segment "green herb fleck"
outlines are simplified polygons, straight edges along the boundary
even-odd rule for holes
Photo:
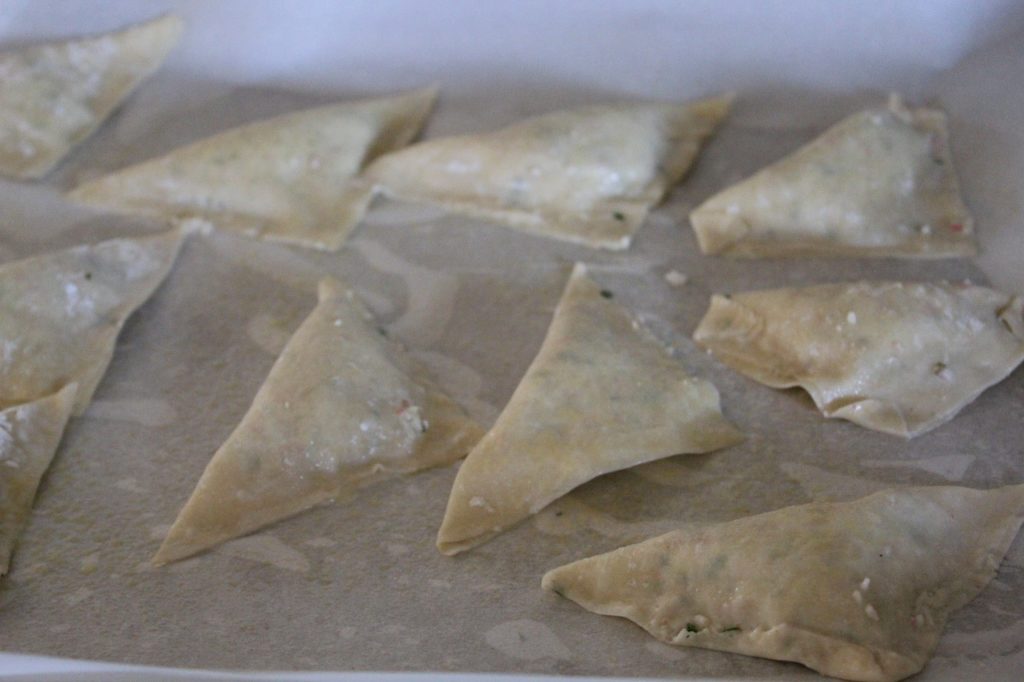
[[[377,329],[378,332],[381,336],[388,337],[388,333],[386,329],[382,326],[378,326]]]
[[[565,598],[566,596],[561,587],[556,586],[552,588],[552,591],[559,596]]]
[[[693,633],[700,632],[700,628],[696,625],[688,622],[686,625],[686,632]]]
[[[740,632],[742,631],[740,627],[738,626],[734,626],[732,627],[726,628],[720,631],[720,632],[725,633],[736,632]]]
[[[606,289],[602,289],[599,294],[604,298],[609,299],[613,299],[614,295],[611,291]]]
[[[92,274],[91,272],[85,272],[84,274],[84,278],[87,280],[91,280],[93,275]]]
[[[625,215],[621,212],[616,210],[613,214],[614,219],[620,221],[625,221]]]

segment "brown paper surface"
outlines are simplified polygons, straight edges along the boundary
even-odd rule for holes
[[[540,590],[540,576],[552,567],[669,530],[682,522],[724,520],[817,499],[856,497],[895,484],[957,484],[984,487],[1024,482],[1024,370],[988,390],[951,422],[909,442],[821,416],[804,392],[769,390],[727,369],[689,340],[713,293],[864,278],[990,280],[972,260],[732,260],[701,256],[685,216],[704,198],[813,138],[841,116],[885,99],[884,86],[852,95],[805,88],[765,86],[741,92],[735,110],[688,177],[652,215],[627,253],[608,253],[551,241],[431,209],[379,200],[343,250],[331,255],[216,233],[191,236],[166,284],[126,324],[111,366],[85,416],[72,420],[0,590],[0,650],[169,666],[255,669],[521,672],[665,677],[716,676],[809,678],[812,674],[796,665],[660,644],[627,621],[600,617]],[[442,557],[433,545],[456,468],[434,470],[378,485],[192,559],[154,570],[148,562],[212,454],[239,421],[286,339],[315,304],[315,283],[326,273],[342,277],[356,289],[391,335],[403,341],[455,398],[485,424],[494,420],[538,348],[572,263],[587,261],[594,278],[672,347],[688,370],[719,387],[726,416],[749,435],[744,445],[705,455],[675,457],[596,479],[484,546],[455,558]],[[8,260],[83,242],[159,229],[160,224],[106,216],[65,204],[58,193],[80,179],[143,159],[223,127],[363,92],[208,83],[199,74],[170,71],[151,82],[130,107],[85,144],[43,185],[0,183],[0,258]],[[1009,228],[1022,202],[1007,174],[1024,147],[1001,123],[979,131],[973,106],[960,81],[923,80],[914,104],[949,101],[952,144],[969,205],[976,214],[985,266],[1024,252],[1024,241]],[[922,680],[951,679],[982,670],[1011,671],[1024,662],[1024,541],[1017,540],[992,584],[952,620]],[[507,92],[484,88],[444,98],[427,135],[487,129],[539,110],[629,97],[568,87]],[[992,53],[997,64],[1021,64],[1021,49],[1004,45]],[[1003,288],[1022,281],[1016,268],[1006,266],[991,275]],[[1000,168],[988,167],[995,149],[1010,160]],[[189,112],[174,107],[176,93],[186,92]],[[985,68],[958,66],[984,82]],[[692,97],[726,88],[709,82]],[[980,171],[1001,186],[979,183]]]

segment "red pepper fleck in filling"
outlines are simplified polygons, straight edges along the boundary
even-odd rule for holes
[[[399,406],[396,410],[396,414],[400,415],[411,406],[409,402],[403,399]]]
[[[956,232],[954,233],[959,233],[963,231],[963,225],[959,223],[954,223],[956,224],[951,224],[950,227],[951,231]]]

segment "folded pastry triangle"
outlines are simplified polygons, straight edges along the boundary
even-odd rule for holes
[[[972,600],[992,578],[1024,519],[1024,485],[987,490],[952,487],[896,488],[850,502],[804,504],[723,523],[698,524],[555,569],[544,576],[542,585],[594,612],[628,618],[663,642],[798,662],[826,675],[853,680],[891,682],[920,672],[933,652],[949,615]]]
[[[975,254],[972,218],[961,200],[949,148],[945,114],[931,109],[909,110],[894,96],[888,106],[867,110],[848,117],[793,154],[769,166],[749,178],[714,195],[689,215],[703,253],[747,257],[815,255],[940,258]]]
[[[718,390],[709,382],[689,376],[666,348],[633,320],[626,310],[606,297],[581,264],[576,264],[540,350],[497,421],[462,464],[455,479],[437,542],[440,552],[452,555],[479,545],[587,481],[601,475],[672,455],[708,452],[738,443],[743,437],[721,414]]]
[[[759,382],[775,388],[803,387],[826,416],[846,419],[871,429],[910,438],[946,423],[987,388],[1007,377],[1024,358],[1024,301],[981,286],[946,283],[860,282],[758,291],[712,297],[710,308],[694,334],[694,339],[724,363]]]
[[[429,140],[380,158],[367,169],[366,176],[395,198],[439,205],[454,211],[491,220],[531,233],[605,249],[625,249],[651,209],[688,170],[704,142],[727,114],[732,99],[731,95],[684,104],[631,104],[587,107],[536,116],[495,132]]]
[[[234,128],[172,151],[168,155],[135,165],[77,187],[69,194],[74,200],[103,209],[185,220],[201,220],[215,227],[272,240],[335,251],[361,219],[372,197],[372,186],[355,178],[366,163],[382,153],[404,146],[418,133],[432,108],[438,91],[431,87],[397,96],[341,103],[304,110]]]
[[[433,383],[397,344],[382,336],[353,292],[334,279],[321,281],[317,306],[290,339],[239,425],[214,455],[154,559],[157,565],[180,559],[300,512],[350,490],[390,477],[448,463],[465,455],[482,434],[482,429]]]
[[[72,383],[77,384],[72,414],[79,415],[84,412],[112,357],[117,337],[128,316],[147,300],[168,274],[180,249],[183,237],[180,231],[173,230],[151,237],[115,239],[37,256],[0,265],[0,408],[32,401],[54,393]]]
[[[14,546],[29,517],[38,486],[56,451],[74,403],[76,384],[70,384],[55,394],[0,411],[0,575],[6,574]]]
[[[89,136],[127,97],[142,81],[158,69],[181,35],[184,24],[177,16],[167,15],[121,31],[63,42],[39,45],[0,54],[0,173],[17,178],[39,178],[47,174],[71,148]]]

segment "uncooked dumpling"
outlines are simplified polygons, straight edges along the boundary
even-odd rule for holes
[[[927,487],[890,489],[852,502],[804,504],[723,523],[692,525],[653,539],[560,567],[543,576],[543,586],[594,612],[628,618],[663,642],[798,662],[827,675],[854,680],[892,682],[921,671],[934,650],[949,615],[972,600],[992,578],[1024,519],[1024,485],[986,491],[957,487]]]
[[[935,283],[862,282],[748,292],[712,298],[710,307],[693,338],[732,368],[773,388],[803,387],[826,416],[844,418],[871,429],[906,437],[916,436],[946,422],[990,386],[1004,379],[1024,358],[1024,301],[987,288],[965,284]]]
[[[296,112],[235,128],[172,151],[165,156],[124,169],[76,188],[69,196],[82,203],[115,211],[153,215],[171,219],[197,219],[213,226],[271,240],[330,250],[338,249],[362,217],[372,197],[372,186],[355,178],[366,163],[382,153],[405,146],[420,130],[434,103],[437,89],[425,89],[398,96],[342,103]]]
[[[464,456],[482,435],[481,428],[431,382],[403,350],[377,332],[368,313],[350,290],[335,280],[326,279],[320,283],[318,305],[286,345],[240,424],[214,455],[153,561],[160,564],[180,559],[302,511],[345,492],[384,478],[444,464]]]
[[[453,555],[480,544],[539,510],[583,483],[601,475],[672,455],[709,452],[741,441],[741,434],[721,415],[718,391],[709,382],[691,377],[654,337],[636,324],[624,308],[603,296],[602,291],[587,275],[584,265],[576,264],[541,349],[492,429],[475,447],[458,470],[437,542],[440,552]]]
[[[169,15],[117,32],[64,42],[40,45],[0,54],[0,173],[19,178],[39,178],[48,173],[72,147],[86,138],[118,107],[139,84],[160,66],[181,35],[183,24],[179,18]]]
[[[946,116],[940,111],[928,109],[908,110],[895,96],[887,107],[868,110],[850,116],[801,149],[743,181],[715,195],[690,214],[703,253],[747,257],[811,255],[840,256],[896,256],[931,258],[973,255],[976,251],[973,233],[973,221],[961,199],[949,149]]]
[[[182,232],[173,230],[153,237],[116,239],[41,255],[0,266],[0,408],[32,401],[54,393],[73,382],[78,385],[72,413],[77,416],[84,412],[112,357],[117,337],[127,317],[148,299],[170,271],[182,242]]]
[[[76,386],[72,384],[62,389],[59,393],[0,411],[0,576],[7,572],[14,545],[30,514],[37,488],[57,449],[73,405]]]
[[[710,136],[730,108],[731,97],[721,97],[688,104],[640,104],[584,107],[531,118],[493,133],[430,140],[382,158],[372,164],[365,174],[387,194],[400,199],[431,203],[459,212],[500,222],[520,230],[595,247],[625,250],[650,210],[683,175],[692,164],[704,139]]]

